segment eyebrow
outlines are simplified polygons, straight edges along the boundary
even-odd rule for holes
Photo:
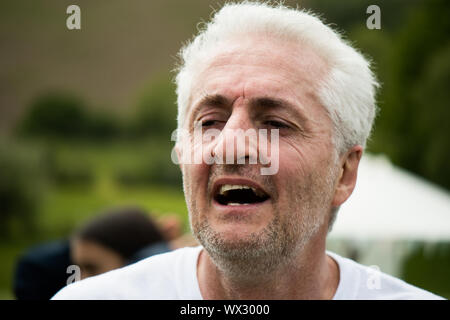
[[[207,94],[201,100],[198,105],[220,106],[223,106],[231,103],[230,102],[225,96],[218,94],[211,95]]]
[[[199,102],[194,105],[192,115],[190,116],[189,123],[192,123],[195,119],[202,108],[202,106],[219,107],[224,107],[229,106],[233,103],[229,99],[224,96],[219,94],[215,94],[211,95],[210,94],[206,94],[201,98]]]
[[[304,113],[299,107],[288,101],[284,99],[275,98],[271,97],[257,97],[250,100],[250,104],[255,107],[267,109],[273,109],[282,110],[286,112],[289,116],[300,121],[300,124],[305,125],[308,121],[308,119]]]

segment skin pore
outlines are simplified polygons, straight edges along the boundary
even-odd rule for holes
[[[362,148],[357,145],[337,158],[332,141],[332,123],[325,109],[319,102],[315,94],[318,83],[328,72],[327,65],[311,48],[287,41],[253,35],[243,40],[233,39],[218,49],[214,57],[205,62],[194,82],[184,125],[191,133],[195,122],[200,122],[205,130],[212,128],[227,134],[224,129],[279,129],[279,170],[275,175],[260,176],[260,164],[181,164],[186,199],[193,233],[204,248],[199,256],[197,272],[201,294],[206,299],[332,299],[340,282],[337,263],[324,252],[331,208],[340,206],[350,195],[356,182],[356,175]],[[258,205],[232,207],[219,205],[214,201],[213,190],[222,181],[240,181],[255,183],[271,197]],[[203,151],[212,154],[226,154],[225,138],[221,137],[202,144]],[[177,145],[178,156],[194,150],[184,150],[182,145]],[[271,100],[281,103],[266,103]]]

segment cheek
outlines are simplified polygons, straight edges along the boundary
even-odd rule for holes
[[[297,177],[299,178],[303,176],[308,173],[308,167],[311,163],[311,159],[307,156],[311,154],[311,150],[308,149],[309,146],[303,146],[299,143],[290,139],[285,140],[280,142],[279,162],[280,164],[280,173],[283,177],[283,179],[288,178],[292,179]]]
[[[280,168],[282,162],[289,174],[294,174],[304,176],[311,174],[314,171],[321,171],[324,165],[328,164],[333,155],[334,145],[333,147],[331,135],[325,129],[321,131],[317,130],[311,133],[312,137],[304,137],[297,135],[280,139]]]
[[[307,193],[319,185],[323,188],[327,187],[322,182],[328,175],[327,169],[330,165],[330,159],[331,151],[323,144],[318,144],[299,143],[298,141],[286,140],[280,144],[279,172],[276,179],[281,198],[292,199],[294,193],[300,196],[305,197]],[[316,189],[314,192],[321,191]]]
[[[206,198],[207,187],[208,183],[209,171],[209,166],[204,164],[186,164],[182,166],[184,192],[187,200],[188,204],[195,202],[197,204],[201,204]]]

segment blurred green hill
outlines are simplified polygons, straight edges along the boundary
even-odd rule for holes
[[[118,0],[78,1],[49,1],[8,0],[0,2],[0,73],[0,130],[4,132],[14,127],[26,107],[31,104],[35,97],[48,90],[70,90],[82,97],[98,108],[108,110],[125,110],[137,99],[136,94],[140,92],[147,82],[162,74],[167,76],[174,65],[175,57],[182,42],[191,37],[199,20],[208,18],[210,10],[209,1],[197,0],[186,1],[164,0],[136,0],[131,3]],[[66,8],[71,4],[78,4],[81,9],[81,30],[67,30],[66,25]]]

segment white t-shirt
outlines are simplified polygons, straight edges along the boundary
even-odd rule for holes
[[[203,247],[199,246],[179,249],[171,252],[157,255],[150,257],[131,265],[73,283],[60,290],[52,299],[58,300],[81,299],[137,299],[164,300],[168,299],[197,300],[203,299],[200,292],[196,271],[198,256]],[[360,264],[331,252],[326,253],[337,262],[340,272],[340,280],[337,290],[333,299],[337,300],[344,299],[348,300],[359,299],[371,300],[376,299],[442,299],[442,298],[377,270]]]

